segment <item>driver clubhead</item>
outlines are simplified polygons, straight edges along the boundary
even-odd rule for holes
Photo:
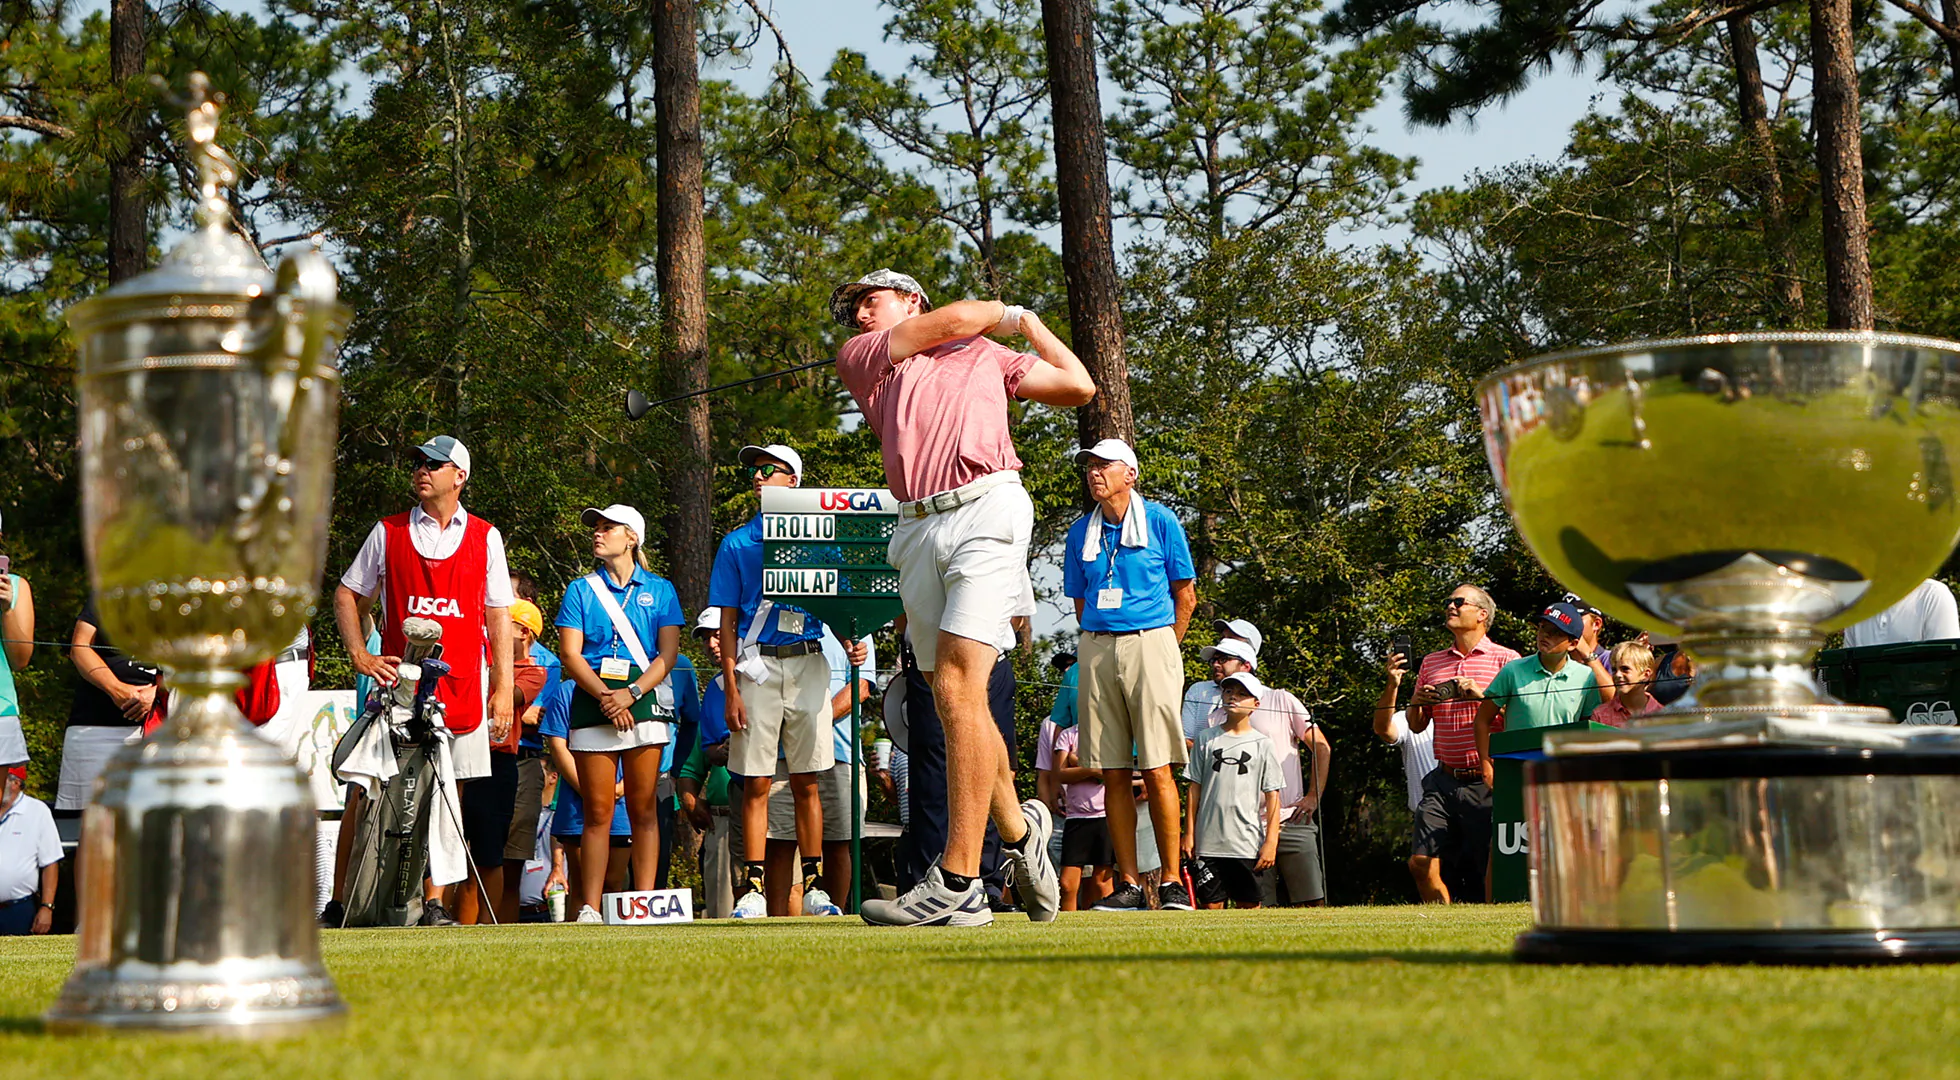
[[[629,389],[626,394],[625,409],[627,417],[632,420],[639,420],[650,410],[651,405],[643,393],[635,389]]]

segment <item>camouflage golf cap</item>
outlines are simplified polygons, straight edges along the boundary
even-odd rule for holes
[[[915,278],[888,268],[883,268],[870,273],[855,281],[838,286],[831,295],[829,306],[835,322],[855,330],[858,326],[855,313],[858,301],[864,294],[881,289],[891,289],[904,294],[914,294],[920,297],[922,310],[930,311],[933,305]]]

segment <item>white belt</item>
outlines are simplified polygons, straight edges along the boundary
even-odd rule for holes
[[[923,518],[933,514],[943,514],[975,501],[983,494],[997,487],[1010,483],[1020,484],[1019,471],[1008,470],[993,473],[954,489],[917,500],[899,504],[900,518]]]

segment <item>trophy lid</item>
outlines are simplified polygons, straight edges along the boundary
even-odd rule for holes
[[[212,94],[206,74],[192,73],[187,97],[171,99],[186,108],[187,128],[199,176],[200,192],[196,231],[172,248],[157,266],[77,304],[67,314],[76,336],[85,337],[100,327],[151,318],[229,318],[243,315],[244,304],[270,290],[275,278],[260,252],[238,232],[223,190],[237,182],[238,164],[216,141],[222,96]]]

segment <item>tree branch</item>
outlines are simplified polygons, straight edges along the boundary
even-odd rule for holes
[[[1960,45],[1960,30],[1939,20],[1920,4],[1910,0],[1886,0],[1893,6],[1910,14],[1948,44]]]
[[[17,129],[31,131],[50,138],[65,139],[73,138],[76,134],[73,130],[56,123],[31,116],[15,115],[0,115],[0,129]]]

